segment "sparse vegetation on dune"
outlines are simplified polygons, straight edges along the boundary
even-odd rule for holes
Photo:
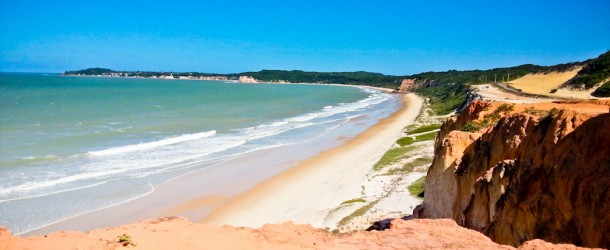
[[[341,203],[341,205],[348,204],[356,203],[361,202],[365,202],[367,201],[361,198],[356,198],[354,199],[348,200]]]
[[[440,129],[441,125],[442,124],[429,124],[431,125],[426,125],[418,127],[414,129],[409,130],[405,133],[410,134],[416,134],[433,131],[433,130]]]
[[[401,146],[402,147],[410,145],[414,143],[423,141],[432,140],[436,137],[436,133],[434,132],[429,132],[431,133],[426,133],[415,137],[411,137],[409,136],[401,138],[398,141],[397,139],[397,144]]]

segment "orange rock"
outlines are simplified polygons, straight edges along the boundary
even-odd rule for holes
[[[413,87],[414,87],[416,83],[415,82],[416,79],[403,79],[399,88],[399,93],[409,93]]]
[[[498,243],[518,246],[528,240],[538,238],[557,243],[570,243],[590,247],[610,247],[610,165],[610,116],[607,101],[564,102],[515,105],[512,111],[504,113],[496,123],[475,133],[458,131],[470,122],[481,120],[502,104],[474,101],[458,117],[452,118],[443,125],[435,143],[435,157],[426,178],[424,204],[413,214],[427,218],[452,218],[460,225],[485,233]],[[559,111],[547,112],[554,108]]]

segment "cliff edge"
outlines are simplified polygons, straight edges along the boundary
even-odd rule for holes
[[[582,246],[610,248],[610,162],[610,101],[573,101],[531,104],[511,104],[474,101],[457,117],[451,118],[443,124],[435,142],[435,157],[427,175],[424,202],[413,213],[420,218],[451,218],[460,225],[484,233],[497,243],[517,246],[531,239],[540,239],[556,243],[569,243]]]
[[[124,226],[94,230],[88,233],[78,232],[58,232],[43,236],[36,236],[24,238],[13,236],[8,230],[0,228],[0,249],[482,249],[514,249],[510,247],[497,244],[478,232],[460,227],[452,220],[414,220],[408,221],[394,220],[389,230],[383,231],[366,231],[347,234],[334,234],[324,230],[314,228],[309,225],[296,225],[290,222],[273,225],[267,225],[257,229],[227,226],[218,226],[193,223],[182,217],[169,217],[150,220]],[[535,239],[524,244],[520,249],[578,249],[571,245],[556,245]]]

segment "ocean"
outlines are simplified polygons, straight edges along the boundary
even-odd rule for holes
[[[372,89],[340,86],[301,84],[246,84],[218,81],[83,77],[73,77],[48,74],[21,74],[1,73],[0,78],[0,223],[15,233],[20,234],[79,215],[131,201],[150,194],[157,186],[195,171],[216,166],[220,162],[251,152],[301,143],[332,132],[358,119],[367,119],[371,122],[387,117],[401,105],[399,99],[395,96]]]

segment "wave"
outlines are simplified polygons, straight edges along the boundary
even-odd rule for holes
[[[75,172],[70,171],[61,175],[48,175],[36,181],[31,181],[10,187],[0,188],[0,196],[5,199],[13,199],[13,195],[40,196],[77,189],[74,185],[88,186],[84,182],[95,180],[96,184],[119,176],[137,178],[191,167],[202,162],[202,157],[206,157],[205,161],[218,159],[228,155],[240,154],[246,151],[262,149],[267,147],[302,142],[303,138],[295,140],[291,135],[278,137],[274,136],[307,127],[340,122],[325,131],[331,130],[339,127],[351,120],[361,116],[367,108],[391,99],[391,95],[373,92],[367,98],[349,103],[341,103],[334,106],[326,106],[317,111],[277,120],[251,127],[231,130],[229,134],[216,134],[216,130],[170,137],[155,141],[110,148],[97,151],[92,151],[79,155],[91,160],[80,166]],[[28,157],[22,160],[31,161],[35,159]]]
[[[203,138],[212,136],[216,134],[215,130],[211,131],[203,132],[192,134],[187,134],[175,137],[166,138],[161,140],[145,143],[136,144],[106,149],[105,150],[93,151],[88,152],[89,155],[98,156],[103,156],[110,155],[119,154],[148,149],[174,144],[182,142],[195,140]]]

